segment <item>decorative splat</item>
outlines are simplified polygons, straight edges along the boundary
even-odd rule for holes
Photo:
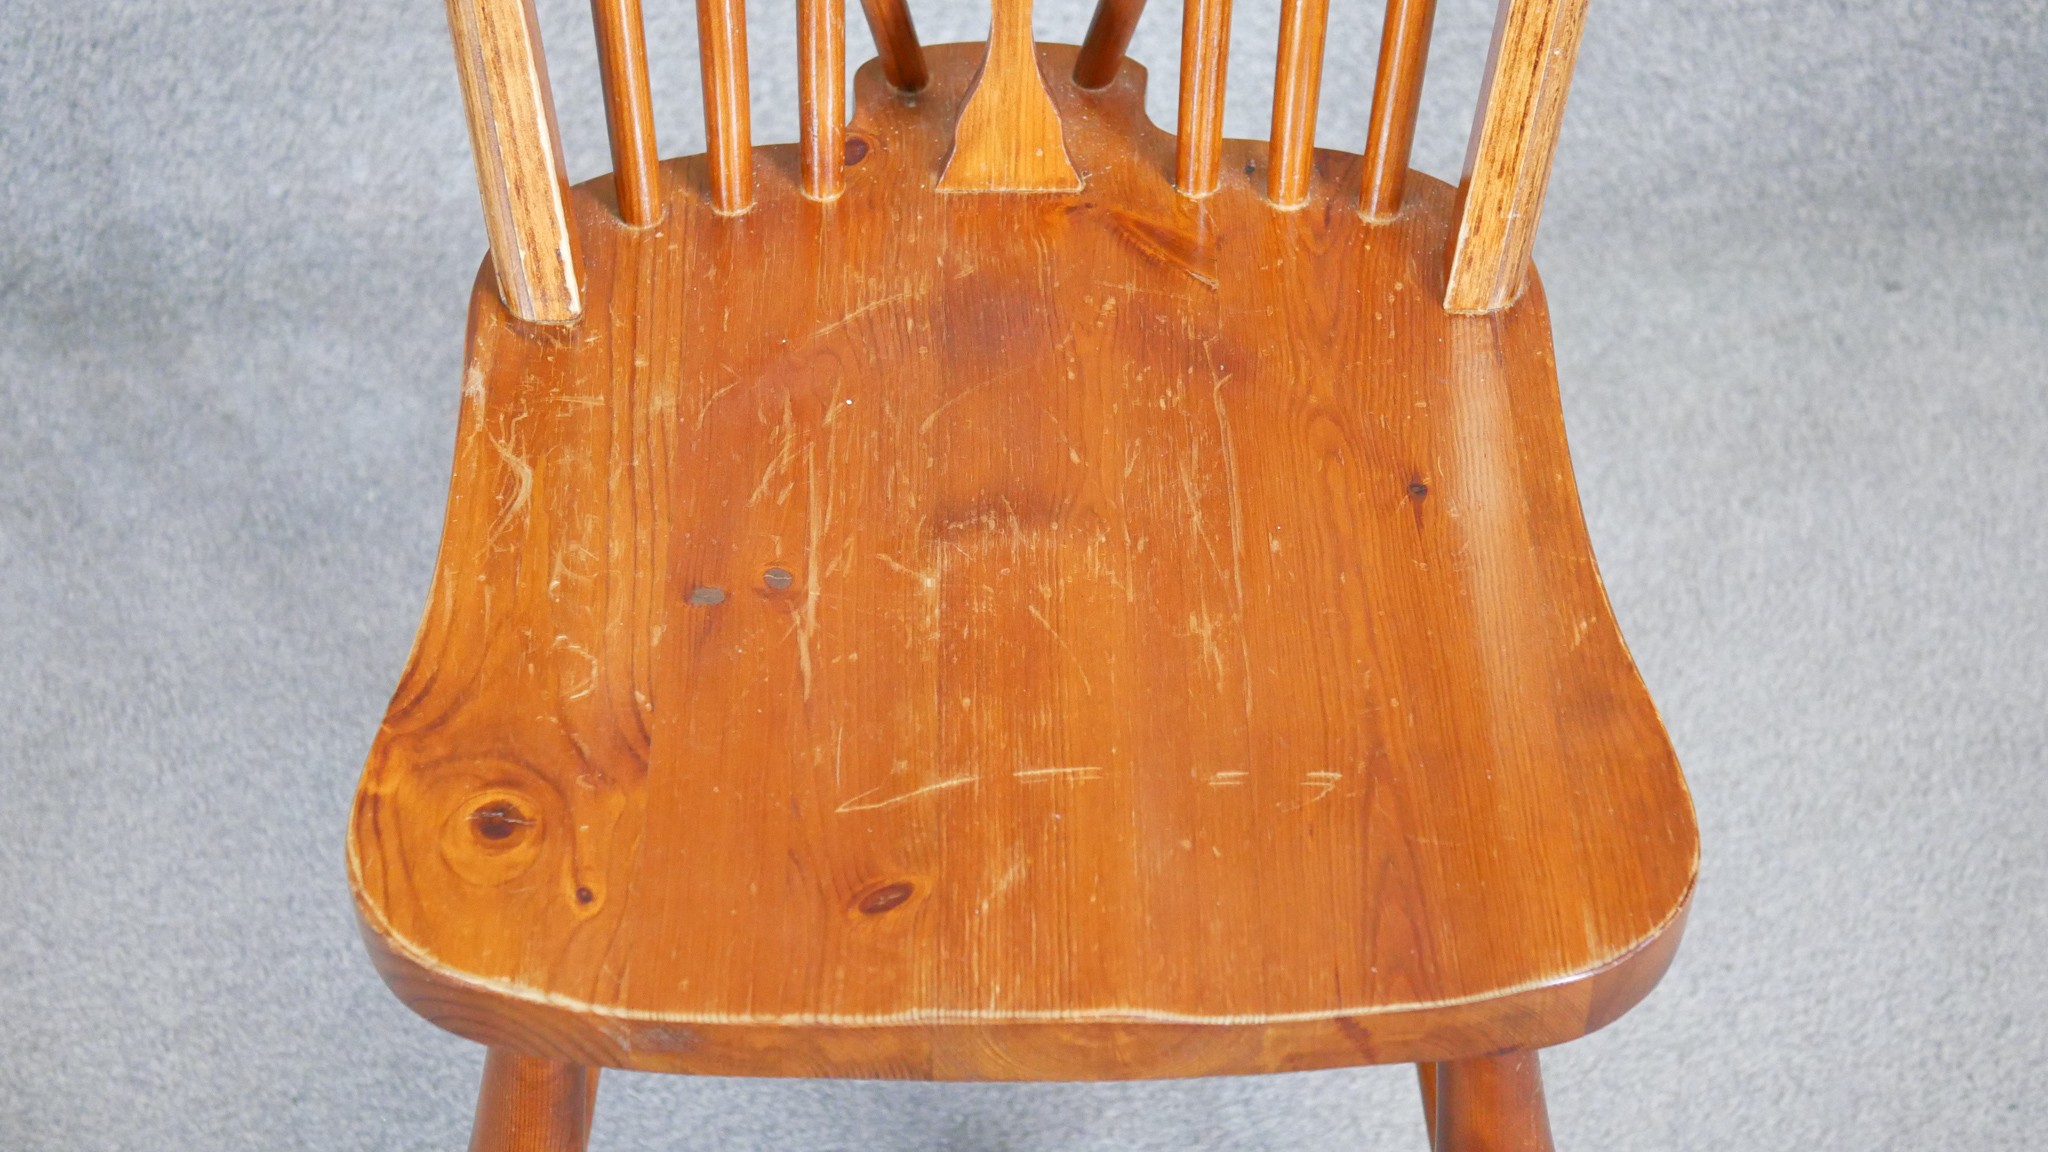
[[[1033,34],[1031,0],[993,0],[994,11],[987,53],[976,83],[956,126],[954,145],[938,187],[943,192],[1077,192],[1083,185],[1068,156],[1060,120],[1039,70]]]

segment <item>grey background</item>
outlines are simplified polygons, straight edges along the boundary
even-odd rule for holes
[[[1562,1149],[2021,1149],[2048,1132],[2048,835],[2048,519],[2040,507],[2048,466],[2048,3],[2043,0],[1597,0],[1540,247],[1586,507],[1616,605],[1690,773],[1705,837],[1705,871],[1687,944],[1661,990],[1618,1025],[1549,1056],[1552,1113]],[[464,1142],[479,1053],[410,1016],[380,986],[356,944],[340,857],[347,801],[425,595],[449,461],[465,294],[484,243],[441,8],[430,0],[11,0],[0,30],[0,1149],[459,1149]],[[1124,1086],[944,1086],[607,1077],[596,1149],[1421,1149],[1420,1115],[1405,1068]],[[1418,165],[1455,175],[1490,21],[1490,0],[1444,0]],[[541,0],[574,175],[607,168],[585,5]],[[1378,19],[1361,0],[1336,0],[1321,141],[1357,148]],[[649,11],[665,152],[701,146],[689,4],[658,0]],[[763,141],[794,135],[790,5],[756,0],[754,98]],[[1264,135],[1276,6],[1240,0],[1229,130]],[[1135,50],[1154,66],[1154,118],[1169,124],[1179,6],[1156,0]],[[930,41],[978,37],[985,6],[924,0],[915,9]],[[1076,40],[1087,17],[1075,0],[1040,0],[1041,35]]]

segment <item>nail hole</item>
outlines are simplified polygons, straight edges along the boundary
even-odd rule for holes
[[[594,899],[594,894],[590,888],[586,887],[578,887],[575,892],[576,900],[581,904],[590,904]]]
[[[771,590],[781,591],[790,588],[794,582],[794,575],[788,569],[778,566],[768,568],[764,574],[764,583]]]
[[[719,588],[707,586],[698,586],[692,590],[688,597],[688,602],[693,605],[707,606],[721,603],[726,597],[725,592]]]
[[[848,136],[844,144],[844,164],[848,167],[858,165],[867,157],[870,147],[868,143],[864,138],[857,136]]]
[[[899,882],[884,886],[868,894],[859,901],[859,910],[866,915],[878,915],[894,909],[905,903],[914,893],[914,886],[906,882]]]

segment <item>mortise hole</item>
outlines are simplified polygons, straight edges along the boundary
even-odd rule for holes
[[[892,910],[902,905],[911,898],[915,890],[913,884],[906,882],[896,882],[877,889],[862,898],[858,906],[862,913],[868,915],[878,915]]]
[[[719,588],[708,586],[698,586],[691,591],[688,597],[688,602],[693,605],[706,606],[720,604],[726,597],[725,592]]]
[[[780,591],[789,589],[794,584],[794,575],[788,569],[778,566],[768,568],[765,572],[763,579],[766,586],[772,590]]]

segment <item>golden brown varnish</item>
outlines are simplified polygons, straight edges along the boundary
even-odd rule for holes
[[[930,90],[907,102],[863,68],[843,196],[823,204],[800,195],[795,148],[758,149],[757,204],[742,217],[713,211],[701,158],[665,164],[661,224],[627,230],[587,188],[575,195],[588,307],[578,325],[517,322],[479,278],[447,530],[425,622],[366,771],[349,842],[365,935],[395,991],[440,1025],[508,1050],[580,1064],[713,1073],[1019,1079],[1185,1075],[1462,1058],[1562,1042],[1606,1023],[1641,998],[1671,959],[1696,870],[1696,831],[1679,769],[1606,605],[1576,503],[1540,286],[1491,316],[1451,316],[1441,304],[1454,190],[1418,174],[1398,220],[1373,227],[1356,214],[1359,158],[1316,152],[1306,209],[1278,212],[1264,197],[1264,144],[1226,143],[1217,194],[1196,202],[1174,192],[1175,141],[1144,123],[1137,67],[1098,93],[1073,87],[1073,49],[1039,49],[1083,191],[1029,196],[941,195],[934,188],[977,48],[930,48]]]

